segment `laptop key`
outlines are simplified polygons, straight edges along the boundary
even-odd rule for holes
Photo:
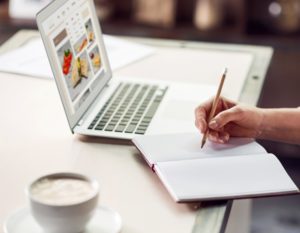
[[[96,128],[100,128],[103,129],[104,128],[106,124],[98,124],[97,126],[96,124]]]
[[[126,125],[120,125],[113,131],[118,132],[123,132],[125,129]]]
[[[159,105],[159,103],[155,102],[153,102],[147,112],[145,116],[145,117],[152,118],[154,115]]]
[[[115,125],[108,125],[105,129],[105,131],[113,131],[113,130],[115,127]]]
[[[143,128],[147,128],[149,124],[140,124],[139,127]]]
[[[103,130],[104,126],[98,126],[94,129],[97,130]]]
[[[125,132],[128,133],[133,133],[133,132],[135,129],[137,125],[131,124],[126,128]]]
[[[134,132],[136,133],[134,134],[145,134],[145,130],[138,130]]]
[[[147,129],[148,128],[139,128],[134,132],[145,132]]]

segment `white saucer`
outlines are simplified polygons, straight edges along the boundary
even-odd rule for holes
[[[94,216],[88,224],[84,233],[117,233],[121,231],[122,223],[120,215],[115,211],[103,206],[99,206],[96,210]],[[42,228],[38,225],[32,216],[30,212],[29,207],[24,208],[20,209],[12,214],[7,220],[4,224],[4,233],[22,233],[26,232],[31,233],[41,233],[43,232]]]

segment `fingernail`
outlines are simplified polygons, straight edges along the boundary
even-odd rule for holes
[[[209,126],[210,128],[215,129],[219,126],[218,125],[216,121],[215,120],[211,120],[213,121],[210,121]]]
[[[229,139],[229,135],[225,134],[227,135],[223,135],[222,134],[221,139],[223,142],[227,142]]]
[[[201,133],[205,133],[203,132],[205,131],[203,126],[201,125],[199,128]]]
[[[195,124],[200,130],[202,127],[202,125],[201,121],[196,121]]]
[[[211,141],[215,143],[220,143],[219,140],[220,142],[219,138],[213,136],[213,137],[210,138]]]
[[[226,142],[222,139],[218,139],[218,143],[224,144]]]
[[[201,121],[198,122],[198,127],[201,133],[202,131],[202,134],[205,130],[205,121],[204,123],[202,119]]]

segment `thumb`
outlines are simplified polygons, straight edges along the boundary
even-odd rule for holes
[[[209,123],[209,127],[212,129],[216,130],[223,127],[230,122],[236,121],[240,119],[241,117],[241,108],[237,106],[234,107],[229,109],[221,112],[214,117]]]

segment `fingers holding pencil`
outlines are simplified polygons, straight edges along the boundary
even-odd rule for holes
[[[207,139],[213,142],[220,143],[226,143],[230,137],[239,137],[256,138],[260,137],[262,124],[264,117],[264,110],[259,108],[238,104],[232,101],[228,100],[223,97],[220,97],[219,100],[214,117],[209,121],[208,118],[208,114],[210,113],[213,100],[212,99],[207,101],[196,108],[195,113],[196,123],[195,121],[196,126],[203,135],[207,131]]]
[[[195,125],[203,135],[207,129],[208,125],[209,122],[207,120],[212,107],[213,99],[213,98],[204,102],[195,109]],[[219,113],[224,111],[235,106],[237,104],[223,97],[220,97],[216,108],[215,116],[217,116]],[[213,117],[212,121],[214,119]]]
[[[196,119],[195,123],[197,127],[203,135],[201,145],[201,149],[205,144],[207,139],[219,143],[226,143],[231,136],[240,137],[248,137],[255,138],[260,135],[260,128],[262,120],[264,115],[263,110],[254,107],[250,107],[239,105],[232,101],[226,99],[220,96],[227,72],[227,68],[221,78],[221,79],[216,96],[208,101],[199,106],[195,111],[195,115]]]
[[[219,143],[226,143],[229,139],[230,136],[227,130],[228,125],[224,124],[225,125],[220,126],[220,123],[223,123],[224,115],[225,112],[236,105],[236,103],[226,99],[227,98],[221,97],[220,97],[216,107],[215,113],[211,120],[209,122],[208,118],[209,114],[211,111],[213,103],[213,99],[210,99],[207,101],[198,106],[195,110],[195,124],[196,126],[203,135],[207,132],[206,138],[210,140],[211,141]],[[221,117],[218,116],[222,113]]]

